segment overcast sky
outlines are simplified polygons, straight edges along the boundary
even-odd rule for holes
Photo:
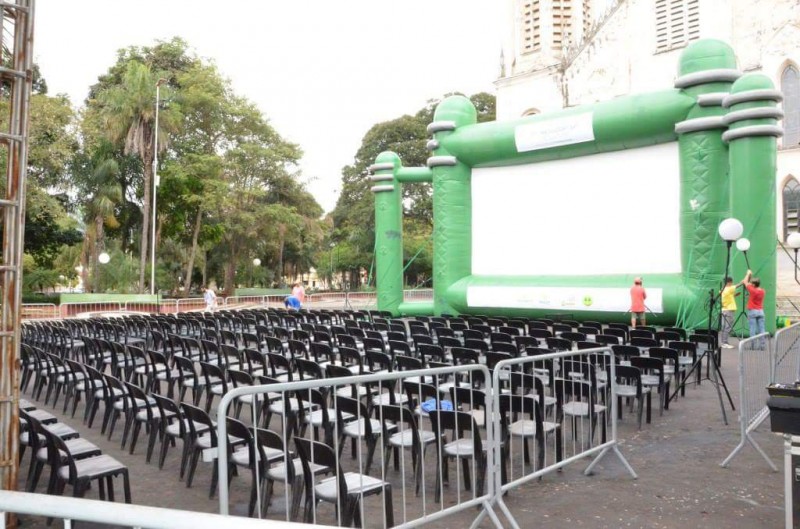
[[[89,86],[114,63],[116,50],[131,45],[147,45],[176,36],[184,38],[200,56],[213,59],[225,76],[231,79],[235,91],[255,102],[284,137],[299,144],[305,153],[301,163],[303,178],[326,211],[333,208],[340,187],[341,167],[351,162],[365,132],[375,123],[419,110],[427,100],[455,90],[466,94],[491,90],[499,69],[501,0],[127,0],[39,0],[37,4],[34,53],[51,93],[67,93],[75,105],[82,104]]]

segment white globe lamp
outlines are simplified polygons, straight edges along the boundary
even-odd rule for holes
[[[743,238],[739,238],[736,242],[736,247],[738,251],[743,252],[747,252],[750,248],[750,243],[749,239],[742,237]]]
[[[721,238],[726,241],[729,242],[735,241],[741,237],[743,233],[743,225],[738,219],[732,218],[728,218],[721,222],[718,228],[718,232]]]
[[[106,264],[110,262],[110,257],[108,253],[104,252],[102,252],[98,257],[98,261],[102,264]]]

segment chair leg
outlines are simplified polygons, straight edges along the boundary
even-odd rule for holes
[[[150,463],[154,450],[157,438],[160,431],[160,424],[149,424],[150,432],[148,442],[147,452],[146,459],[146,463]],[[164,436],[163,431],[161,436]]]
[[[130,434],[131,436],[130,442],[131,441],[129,449],[129,454],[133,454],[135,449],[136,444],[137,442],[141,427],[141,422],[134,419]]]
[[[461,458],[463,479],[465,490],[471,490],[471,484],[470,469],[469,460],[466,458]]]
[[[124,469],[122,472],[123,484],[124,499],[126,503],[130,504],[132,502],[131,497],[128,469]]]
[[[191,487],[194,475],[200,454],[200,449],[191,448],[191,453],[189,466],[186,484],[187,489]]]

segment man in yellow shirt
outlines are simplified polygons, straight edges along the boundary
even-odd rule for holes
[[[731,277],[725,277],[725,285],[721,292],[722,314],[721,339],[721,347],[726,348],[734,348],[728,342],[730,332],[732,328],[737,308],[735,297],[739,295],[735,290],[741,283],[734,285]]]

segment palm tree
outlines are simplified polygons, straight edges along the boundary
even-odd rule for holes
[[[104,248],[104,229],[106,225],[113,228],[119,225],[114,213],[116,205],[122,200],[122,188],[116,177],[119,171],[117,162],[109,158],[99,163],[91,173],[89,185],[93,192],[86,202],[86,236],[83,244],[90,244],[92,248],[93,280],[93,291],[97,292],[99,288],[98,259],[100,250]]]
[[[140,158],[143,166],[142,227],[140,249],[139,291],[143,292],[148,249],[152,197],[151,192],[153,179],[155,148],[154,144],[156,85],[160,77],[154,74],[149,67],[139,62],[133,60],[128,63],[120,84],[110,87],[97,94],[101,118],[109,138],[113,142],[123,142],[125,154],[134,154]],[[167,109],[159,114],[159,152],[163,151],[168,141],[168,133],[175,130],[178,116],[176,109]]]

